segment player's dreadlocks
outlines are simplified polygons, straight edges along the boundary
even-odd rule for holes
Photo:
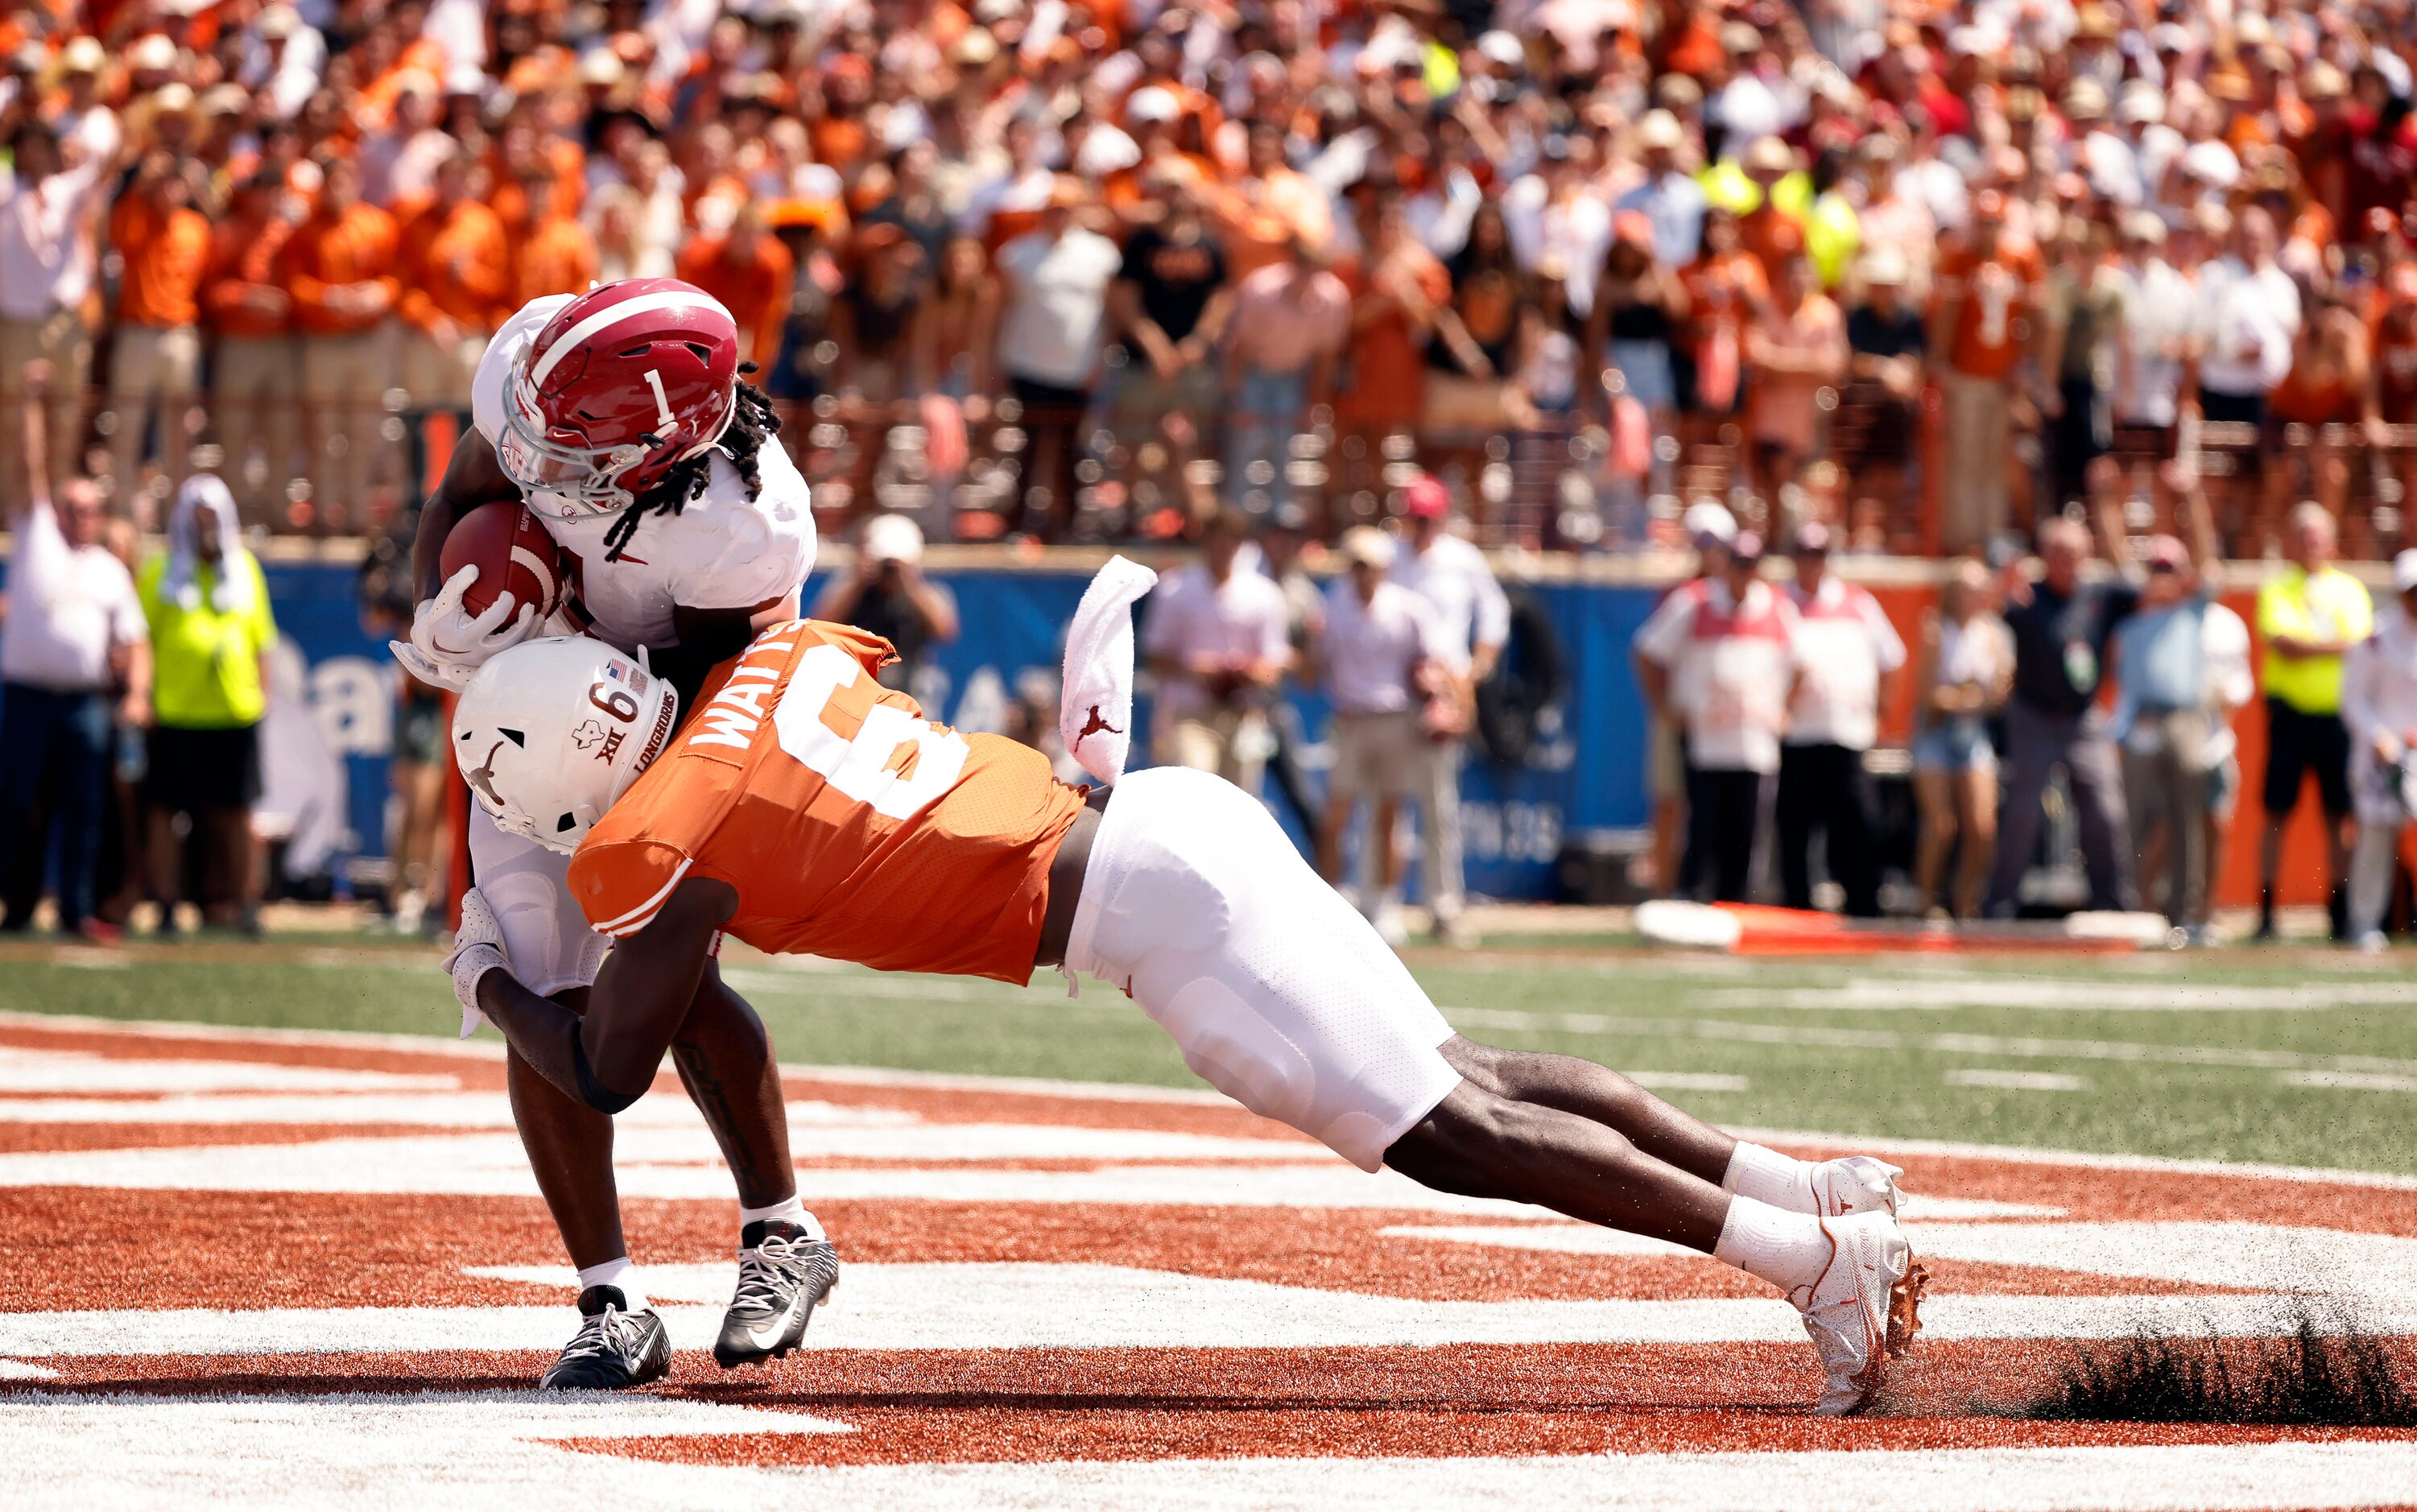
[[[762,446],[778,436],[782,424],[769,400],[755,386],[742,381],[735,385],[734,416],[716,445],[674,465],[656,487],[636,497],[621,513],[605,534],[606,562],[618,561],[645,516],[656,512],[676,516],[708,486],[713,455],[718,450],[736,467],[752,498],[762,491],[758,457]],[[744,363],[737,370],[742,376],[756,371],[754,363]]]

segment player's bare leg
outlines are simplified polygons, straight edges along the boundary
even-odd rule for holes
[[[615,1135],[611,1117],[579,1102],[548,1081],[514,1051],[508,1057],[508,1085],[517,1129],[544,1200],[582,1282],[578,1305],[585,1323],[540,1382],[543,1386],[569,1389],[609,1389],[644,1383],[666,1374],[671,1358],[668,1338],[628,1257],[612,1160]],[[584,1011],[588,990],[575,987],[552,995],[575,1012]]]
[[[1579,1219],[1711,1252],[1719,1243],[1732,1197],[1712,1182],[1655,1158],[1606,1124],[1563,1110],[1503,1096],[1466,1080],[1385,1153],[1386,1165],[1431,1187],[1458,1195],[1525,1202]]]
[[[1736,1193],[1792,1211],[1832,1217],[1881,1207],[1894,1213],[1902,1202],[1894,1182],[1901,1171],[1867,1156],[1809,1162],[1736,1138],[1672,1105],[1615,1070],[1576,1057],[1501,1049],[1456,1036],[1438,1047],[1447,1062],[1476,1084],[1503,1097],[1567,1111],[1613,1128],[1648,1156]]]
[[[516,1051],[508,1055],[508,1085],[515,1123],[542,1195],[573,1265],[584,1271],[626,1259],[627,1247],[621,1225],[613,1164],[614,1129],[611,1117],[572,1099],[531,1068]],[[576,987],[552,995],[575,1012],[584,1011],[587,990]]]
[[[1826,1414],[1853,1413],[1868,1405],[1885,1377],[1888,1360],[1910,1346],[1924,1279],[1886,1206],[1832,1217],[1762,1202],[1653,1157],[1606,1122],[1492,1090],[1465,1078],[1384,1153],[1385,1165],[1428,1187],[1458,1195],[1528,1202],[1583,1221],[1686,1246],[1776,1285],[1799,1309],[1830,1379],[1817,1409]],[[1615,1096],[1626,1079],[1572,1059],[1494,1051],[1455,1036],[1440,1047],[1455,1068],[1467,1060],[1492,1076],[1507,1055],[1513,1084],[1526,1078],[1548,1093],[1585,1101]],[[1703,1134],[1727,1139],[1672,1109],[1667,1117],[1621,1096],[1620,1116],[1640,1118],[1654,1137],[1691,1145],[1699,1158],[1712,1148]],[[1521,1059],[1565,1064],[1522,1067]],[[1736,1151],[1758,1148],[1730,1140]]]
[[[1506,1098],[1570,1112],[1616,1131],[1646,1156],[1717,1186],[1726,1171],[1738,1140],[1669,1104],[1618,1071],[1572,1056],[1505,1050],[1455,1036],[1439,1047],[1444,1058],[1473,1084]]]
[[[742,1210],[769,1209],[796,1199],[797,1189],[783,1094],[768,1032],[751,1005],[708,973],[671,1049],[673,1063],[689,1096],[711,1129],[733,1175]]]
[[[707,970],[670,1051],[683,1084],[711,1128],[739,1187],[741,1227],[738,1284],[713,1353],[723,1368],[784,1355],[799,1343],[816,1308],[826,1303],[839,1278],[835,1250],[798,1194],[779,1072],[766,1028],[750,1004]]]

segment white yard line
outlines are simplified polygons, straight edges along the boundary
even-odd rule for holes
[[[218,1126],[251,1124],[317,1126],[398,1125],[441,1128],[494,1129],[514,1127],[508,1094],[500,1089],[483,1092],[323,1095],[223,1094],[204,1096],[174,1095],[144,1099],[108,1099],[64,1096],[0,1097],[0,1124],[94,1124],[126,1126]],[[784,1106],[791,1126],[867,1126],[920,1124],[920,1115],[901,1111],[833,1104],[817,1099],[791,1098]],[[694,1106],[676,1095],[646,1097],[616,1118],[619,1129],[703,1126]]]
[[[2400,1173],[2023,1147],[1964,1142],[1864,1136],[1754,1127],[1729,1127],[1728,1132],[1758,1142],[1819,1150],[1852,1149],[1876,1153],[1989,1160],[2031,1166],[2062,1166],[2117,1172],[2140,1172],[2353,1187],[2382,1190],[2417,1191],[2417,1175]]]
[[[1923,1508],[1929,1512],[2038,1512],[2082,1507],[2120,1512],[2360,1506],[2417,1482],[2417,1443],[2318,1444],[2288,1442],[2226,1446],[1624,1455],[1524,1459],[1214,1459],[1003,1465],[865,1466],[813,1472],[812,1486],[837,1501],[857,1505],[1044,1512],[1059,1509],[1252,1508],[1269,1512],[1330,1512],[1334,1507],[1442,1506],[1522,1512],[1566,1508],[1654,1509],[1658,1512],[1871,1512],[1886,1508]]]
[[[1374,1295],[1098,1263],[852,1263],[804,1342],[817,1350],[1220,1349],[1426,1348],[1466,1344],[1803,1342],[1800,1316],[1780,1298],[1430,1300]],[[81,1311],[0,1314],[0,1355],[40,1361],[61,1356],[309,1354],[430,1351],[557,1351],[574,1327],[575,1276],[565,1268],[485,1267],[479,1272],[555,1287],[555,1306]],[[1945,1294],[1923,1305],[1924,1339],[2114,1338],[2151,1329],[2257,1336],[2288,1331],[2296,1317],[2290,1299],[2275,1296]],[[676,1347],[693,1352],[710,1347],[734,1284],[736,1268],[716,1264],[646,1267],[644,1274]],[[2318,1315],[2318,1325],[2417,1334],[2417,1299],[2400,1295]]]
[[[0,1049],[0,1093],[42,1094],[266,1092],[350,1093],[454,1092],[461,1081],[452,1075],[410,1075],[229,1060],[111,1058],[86,1052],[14,1047]]]
[[[1236,1459],[882,1465],[771,1469],[628,1459],[552,1447],[562,1441],[848,1431],[844,1422],[735,1405],[643,1397],[565,1399],[533,1392],[216,1399],[94,1395],[0,1399],[0,1501],[27,1512],[81,1512],[99,1506],[311,1512],[437,1505],[464,1512],[588,1512],[609,1504],[707,1512],[760,1504],[954,1509],[1259,1508],[1323,1512],[1345,1506],[1450,1506],[1525,1512],[1608,1507],[1685,1512],[1865,1512],[1895,1506],[1943,1512],[2039,1512],[2083,1506],[2121,1512],[2357,1506],[2417,1481],[2417,1443],[2280,1443],[2231,1445],[1565,1456],[1534,1458]]]
[[[2087,1084],[2081,1077],[2068,1073],[1987,1068],[1951,1068],[1945,1072],[1942,1080],[1945,1085],[1970,1088],[2066,1093],[2085,1090]]]
[[[1966,1054],[2273,1069],[2341,1070],[2392,1074],[2417,1074],[2417,1060],[2274,1051],[2039,1036],[2015,1036],[1953,1033],[1918,1033],[1786,1023],[1761,1023],[1693,1018],[1633,1017],[1578,1012],[1545,1012],[1448,1006],[1441,1010],[1454,1025],[1536,1030],[1603,1036],[1896,1051],[1913,1050]]]
[[[1747,1008],[1895,1010],[1984,1007],[2117,1012],[2290,1012],[2368,1006],[2417,1007],[2417,986],[2405,981],[2321,981],[2300,985],[2254,986],[2180,983],[2122,983],[2067,977],[2027,976],[2001,972],[1966,976],[1914,975],[1853,977],[1837,986],[1706,990],[1693,995],[1694,1005],[1709,1009]]]
[[[2306,1088],[2386,1092],[2417,1092],[2417,1077],[2369,1072],[2324,1071],[2295,1071],[2282,1073],[2278,1079],[2283,1084]]]
[[[533,1391],[509,1393],[160,1399],[138,1394],[0,1398],[0,1440],[11,1447],[0,1460],[0,1504],[23,1512],[114,1507],[159,1509],[244,1507],[249,1512],[443,1507],[449,1512],[590,1512],[600,1506],[643,1506],[722,1511],[796,1495],[795,1478],[766,1471],[640,1460],[562,1450],[547,1441],[846,1432],[846,1425],[801,1414],[646,1396],[569,1396]]]
[[[1822,1148],[1846,1147],[2099,1170],[2160,1172],[2417,1191],[2417,1175],[2343,1169],[2233,1162],[1766,1127],[1740,1127],[1731,1131],[1755,1140]],[[320,1046],[339,1050],[372,1049],[499,1062],[504,1048],[485,1036],[471,1040],[351,1032],[236,1028],[161,1021],[129,1021],[0,1010],[0,1028],[53,1029],[137,1039],[196,1038],[220,1042]],[[1224,1096],[1208,1090],[783,1062],[783,1075],[835,1084],[1208,1106],[1233,1106]],[[1508,1027],[1573,1026],[1576,1031],[1651,1037],[1734,1037],[1758,1042],[1843,1044],[1851,1048],[1903,1049],[1911,1039],[1893,1033],[1822,1029],[1816,1026],[1745,1024],[1687,1019],[1620,1019],[1593,1015],[1531,1014],[1450,1007],[1447,1012],[1473,1023],[1489,1014]],[[1989,1040],[1959,1036],[1909,1036],[1953,1042],[1937,1047],[1999,1054],[2066,1053],[2052,1047],[2190,1052],[2188,1047],[2109,1046],[2094,1041]],[[2381,1061],[2379,1074],[2417,1073],[2417,1061]],[[2364,1061],[2362,1057],[2305,1057],[2312,1060]],[[1269,1126],[1269,1137],[1281,1140],[1284,1132]]]
[[[2377,1307],[2394,1311],[2417,1293],[2417,1239],[2229,1221],[2072,1222],[1951,1221],[1910,1216],[1905,1229],[1918,1257],[2303,1295],[2319,1308],[2338,1303],[2361,1311]],[[1424,1241],[1539,1252],[1686,1257],[1684,1248],[1593,1226],[1555,1222],[1514,1225],[1406,1225],[1384,1229],[1382,1233]]]

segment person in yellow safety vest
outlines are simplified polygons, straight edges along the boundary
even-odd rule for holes
[[[2349,738],[2341,716],[2344,654],[2374,631],[2373,601],[2364,584],[2334,565],[2335,524],[2324,507],[2309,502],[2293,510],[2286,536],[2287,565],[2260,588],[2255,627],[2265,646],[2261,672],[2268,717],[2268,756],[2261,797],[2267,819],[2260,852],[2259,939],[2275,936],[2273,908],[2283,831],[2313,770],[2325,820],[2329,906],[2335,938],[2347,938],[2343,893],[2347,859],[2343,826],[2350,812]]]

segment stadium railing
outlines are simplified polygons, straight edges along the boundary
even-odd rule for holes
[[[940,466],[921,406],[910,401],[873,404],[844,388],[782,404],[784,442],[811,482],[826,527],[842,527],[874,502],[918,515],[935,538],[980,543],[1037,524],[1052,539],[1113,542],[1174,538],[1193,517],[1224,501],[1256,516],[1289,499],[1322,536],[1382,518],[1387,495],[1421,469],[1437,472],[1469,506],[1476,538],[1486,547],[1617,552],[1680,545],[1677,517],[1687,503],[1714,498],[1774,538],[1806,517],[1832,522],[1857,552],[1905,556],[1938,555],[1934,481],[1942,463],[1936,394],[1900,401],[1864,385],[1820,392],[1819,441],[1810,461],[1788,481],[1758,475],[1751,415],[1682,414],[1651,435],[1645,471],[1621,468],[1603,416],[1584,412],[1529,413],[1521,424],[1353,426],[1328,404],[1266,418],[1227,413],[1188,439],[1115,400],[1113,373],[1080,416],[1033,416],[1009,396],[965,403],[963,458]],[[72,466],[107,477],[116,458],[137,458],[139,484],[124,509],[144,529],[162,526],[175,480],[190,471],[219,471],[235,490],[248,522],[278,535],[342,537],[384,529],[405,499],[433,487],[467,415],[419,406],[399,386],[362,409],[301,400],[266,416],[221,415],[207,397],[123,410],[97,388],[70,409],[53,395],[53,411],[78,438]],[[2345,557],[2384,560],[2409,543],[2408,499],[2417,481],[2417,428],[2275,422],[2198,427],[2194,452],[2228,558],[2273,555],[2292,506],[2313,497],[2338,516]],[[2119,428],[2113,450],[2129,532],[2172,529],[2175,502],[2157,470],[2175,446],[2174,434]],[[2054,495],[2038,435],[2017,436],[2006,529],[2025,537],[2048,511],[2074,507]],[[1055,420],[1075,435],[1072,502],[1023,495],[1040,431]],[[0,386],[0,416],[13,416],[22,396]],[[370,456],[352,457],[354,438],[369,437]],[[146,428],[129,446],[126,426]]]

